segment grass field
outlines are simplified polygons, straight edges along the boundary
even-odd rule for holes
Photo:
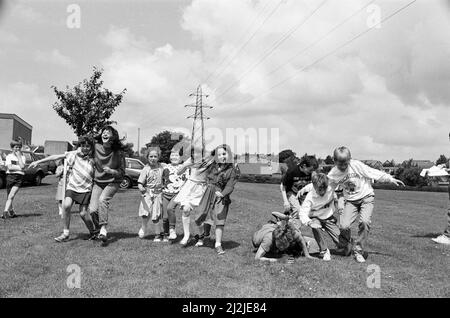
[[[177,244],[152,243],[153,233],[142,241],[136,236],[140,223],[137,214],[139,195],[136,189],[119,192],[113,200],[110,221],[110,244],[104,248],[97,242],[85,241],[86,231],[78,215],[72,216],[71,241],[61,244],[54,243],[53,237],[60,234],[61,226],[54,200],[55,180],[52,176],[45,178],[43,187],[23,187],[14,206],[20,218],[0,222],[0,297],[292,297],[450,297],[450,247],[436,244],[429,240],[444,229],[448,193],[409,192],[377,190],[372,229],[368,246],[369,256],[366,264],[359,264],[349,257],[334,256],[331,262],[298,258],[294,264],[288,264],[282,259],[279,263],[265,264],[255,262],[251,246],[251,237],[258,224],[265,223],[270,217],[270,212],[282,208],[278,185],[238,183],[232,197],[233,201],[224,237],[225,256],[217,256],[211,243],[202,248],[191,247],[184,249]],[[69,274],[66,269],[71,263],[81,267],[81,288],[69,289],[66,283]],[[367,288],[366,280],[372,272],[367,270],[371,263],[381,268],[381,288]],[[4,206],[5,190],[0,191],[0,205]],[[177,232],[181,234],[181,224],[177,224]],[[307,235],[313,235],[306,229]]]

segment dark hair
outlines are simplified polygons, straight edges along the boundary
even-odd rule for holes
[[[274,230],[272,234],[273,239],[275,246],[279,252],[282,252],[287,250],[295,241],[295,234],[296,230],[294,226],[289,222],[281,222],[281,224],[278,224]]]
[[[113,127],[111,125],[107,125],[101,129],[99,134],[97,135],[95,139],[97,143],[103,144],[101,136],[105,130],[109,130],[112,134],[111,143],[111,147],[113,151],[120,150],[124,150],[128,147],[127,146],[123,144],[119,137],[118,131]]]
[[[17,140],[13,140],[12,142],[11,140],[10,147],[13,148],[16,146],[20,146],[21,147],[23,146],[22,142]]]
[[[302,166],[304,165],[309,168],[309,167],[313,167],[314,170],[317,170],[319,166],[319,164],[317,158],[314,156],[309,156],[307,155],[303,157],[300,162],[299,165]]]
[[[86,144],[88,144],[91,148],[90,152],[88,155],[89,157],[93,157],[94,151],[94,146],[95,142],[93,137],[89,135],[83,135],[78,138],[78,142],[77,143],[78,147],[81,147],[81,145]]]
[[[281,151],[278,156],[279,158],[279,162],[282,163],[287,159],[293,157],[297,156],[296,155],[291,149],[287,149],[282,151]]]

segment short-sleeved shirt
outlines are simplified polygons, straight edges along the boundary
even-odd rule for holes
[[[181,187],[184,183],[186,179],[186,178],[185,174],[179,175],[178,174],[178,169],[181,165],[175,165],[169,164],[171,165],[166,165],[163,171],[163,175],[164,185],[163,192],[169,194],[175,194],[179,192]]]
[[[66,190],[71,190],[78,193],[86,193],[92,191],[94,172],[94,166],[92,158],[84,158],[78,155],[78,151],[71,151],[65,153],[67,162],[68,170],[71,172],[68,176],[68,180]]]
[[[163,168],[159,163],[157,167],[153,168],[148,165],[147,164],[141,172],[139,177],[138,182],[148,189],[152,189],[154,191],[160,191],[162,190],[163,182],[162,178],[163,174]]]
[[[16,168],[20,168],[19,161],[17,157],[14,153],[11,153],[7,155],[5,159],[5,164],[7,168],[6,174],[17,174],[24,175],[24,171],[22,170],[9,170],[8,166],[11,165],[16,166]],[[26,157],[22,154],[21,158],[23,163],[25,164],[26,162]]]
[[[298,192],[300,190],[307,184],[311,182],[311,174],[308,175],[301,171],[299,166],[297,165],[293,165],[288,168],[286,172],[282,178],[282,183],[285,188],[287,193],[291,192],[296,195]]]
[[[264,224],[261,229],[260,229],[254,233],[252,241],[253,241],[253,245],[258,248],[261,246],[266,253],[273,252],[275,251],[273,240],[273,232],[277,226],[276,224],[268,223],[269,224]]]

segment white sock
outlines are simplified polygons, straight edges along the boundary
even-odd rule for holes
[[[106,226],[102,226],[100,230],[100,235],[105,235],[106,237],[107,233]]]
[[[68,229],[64,229],[63,231],[63,235],[65,236],[69,236],[69,230]]]
[[[221,244],[221,243],[216,242],[215,244],[215,248],[216,248],[222,245]]]

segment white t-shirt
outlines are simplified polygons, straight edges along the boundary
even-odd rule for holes
[[[312,219],[309,218],[314,217],[323,220],[330,218],[334,214],[335,208],[335,199],[337,199],[336,195],[333,189],[329,185],[326,192],[323,196],[319,195],[311,185],[311,189],[306,196],[301,206],[299,214],[300,220],[304,226]]]
[[[24,175],[24,172],[20,167],[19,162],[17,156],[13,153],[11,153],[7,155],[5,161],[5,165],[7,168],[6,174],[17,174]],[[26,162],[26,159],[24,155],[22,153],[22,156],[21,156],[23,164],[27,163]],[[21,169],[22,170],[10,170],[9,167],[10,165],[15,168],[17,169]]]
[[[392,182],[394,177],[382,171],[372,168],[357,160],[351,159],[348,167],[345,172],[340,171],[337,167],[333,167],[329,173],[328,176],[330,182],[330,186],[335,190],[337,186],[341,186],[343,189],[345,199],[349,201],[354,201],[359,200],[369,195],[373,195],[374,193],[372,186],[372,180],[383,182]]]

